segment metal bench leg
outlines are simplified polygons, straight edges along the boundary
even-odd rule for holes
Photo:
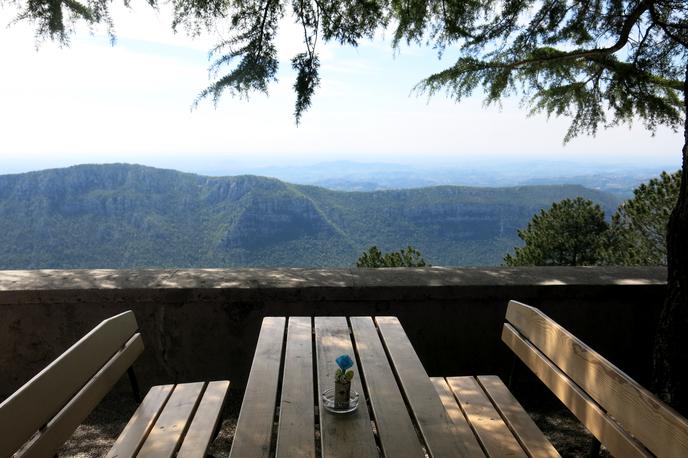
[[[224,417],[223,412],[225,411],[224,410],[220,413],[217,424],[213,433],[211,443],[215,441],[219,435],[219,434],[221,430]],[[211,453],[206,453],[205,458],[215,458],[214,455],[210,454]]]
[[[47,427],[47,423],[43,425],[37,430],[40,432],[41,432],[45,431]],[[55,452],[52,458],[59,458],[59,456],[57,452]]]
[[[127,372],[131,386],[134,399],[137,403],[141,403],[141,396],[139,387],[138,382],[132,366],[128,368]]]
[[[514,355],[512,361],[512,363],[508,377],[507,383],[507,387],[510,391],[513,387],[513,383],[515,378],[516,378],[517,368],[519,361],[518,357]]]
[[[214,441],[218,437],[221,430],[224,417],[224,408],[222,412],[220,412],[220,413],[215,431],[213,433],[213,438],[211,442]]]
[[[600,441],[595,438],[593,438],[592,443],[591,443],[588,455],[589,458],[595,458],[599,457],[601,445]]]
[[[213,442],[218,437],[221,430],[223,418],[224,417],[220,416],[217,427],[216,428],[213,434]]]

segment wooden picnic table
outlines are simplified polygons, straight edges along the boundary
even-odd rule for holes
[[[489,399],[486,386],[499,396],[508,393],[497,377],[458,377],[454,380],[428,377],[397,317],[266,317],[263,321],[240,413],[230,456],[314,457],[318,447],[323,457],[406,457],[527,456]],[[337,356],[348,353],[354,360],[352,389],[361,394],[361,401],[354,413],[334,414],[324,408],[320,393],[334,385]]]

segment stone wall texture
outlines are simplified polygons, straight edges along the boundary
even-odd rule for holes
[[[135,312],[147,349],[134,366],[144,391],[152,384],[227,378],[240,390],[248,375],[262,318],[266,316],[371,315],[397,315],[430,375],[497,374],[507,378],[514,357],[499,338],[508,300],[513,299],[535,305],[644,385],[649,379],[654,328],[664,294],[666,273],[664,268],[537,267],[525,268],[323,269],[204,269],[182,270],[64,270],[0,271],[0,400],[4,399],[105,318],[130,309]]]

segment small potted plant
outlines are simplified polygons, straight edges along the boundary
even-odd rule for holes
[[[346,354],[339,356],[336,360],[336,362],[339,367],[335,374],[335,394],[334,405],[335,409],[348,409],[350,400],[351,383],[354,373],[350,368],[353,366],[353,360],[347,355]]]

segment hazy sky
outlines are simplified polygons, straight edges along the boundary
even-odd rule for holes
[[[596,138],[580,138],[563,147],[562,140],[569,120],[527,116],[516,100],[507,101],[502,107],[484,107],[479,96],[456,104],[439,95],[430,99],[409,94],[416,83],[424,77],[451,64],[456,55],[449,48],[440,62],[432,49],[404,48],[396,55],[383,35],[354,49],[321,43],[322,83],[300,127],[295,126],[293,115],[293,78],[288,60],[301,49],[301,31],[286,20],[279,38],[281,67],[278,83],[271,86],[269,97],[257,93],[248,102],[226,95],[215,109],[209,100],[191,112],[192,100],[208,83],[208,51],[222,34],[194,39],[171,32],[169,12],[155,12],[143,2],[135,2],[133,11],[117,6],[113,12],[118,40],[113,48],[103,31],[77,33],[68,49],[44,42],[37,51],[34,33],[28,23],[6,27],[16,11],[0,5],[0,38],[3,66],[0,78],[0,173],[86,162],[133,162],[154,165],[192,158],[218,158],[250,164],[325,161],[340,159],[371,161],[397,161],[439,158],[540,157],[624,163],[630,157],[635,162],[679,164],[681,135],[663,128],[654,138],[638,124],[600,132]]]

